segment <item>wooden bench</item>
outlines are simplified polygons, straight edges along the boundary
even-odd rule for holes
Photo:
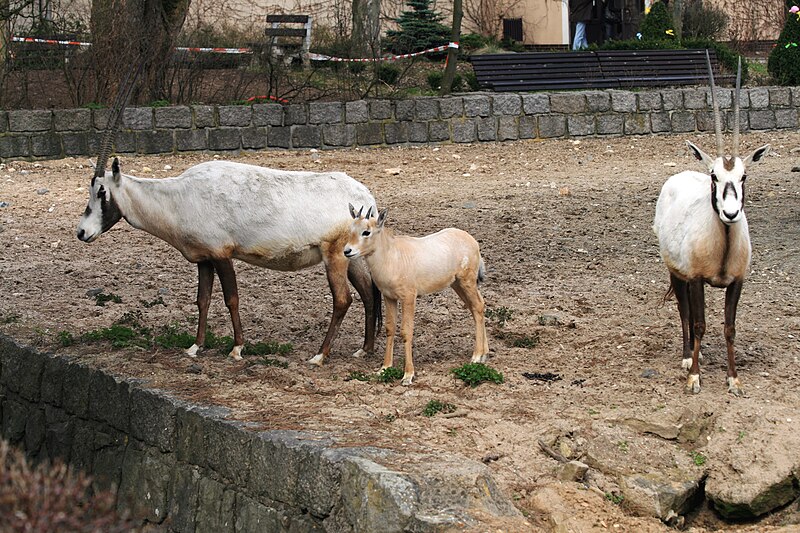
[[[265,34],[268,39],[267,45],[269,53],[281,58],[290,63],[294,56],[300,56],[304,64],[308,63],[308,54],[310,49],[311,39],[312,17],[308,15],[266,15],[266,22],[270,25],[265,30]],[[279,42],[279,38],[295,38],[297,43],[291,44]],[[295,26],[286,27],[287,24]]]
[[[704,49],[683,49],[679,50],[608,50],[565,52],[472,55],[470,59],[480,88],[498,92],[598,88],[596,89],[688,85],[709,83]],[[732,76],[721,75],[720,65],[714,50],[708,50],[715,79],[721,82],[730,81]]]

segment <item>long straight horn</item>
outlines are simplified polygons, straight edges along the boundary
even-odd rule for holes
[[[706,56],[709,80],[711,92],[712,104],[714,119],[715,132],[717,148],[717,157],[724,157],[724,142],[722,134],[721,118],[715,92],[716,92],[715,82],[708,49],[705,50]]]
[[[734,95],[733,112],[733,117],[734,121],[733,126],[732,149],[732,157],[739,157],[740,130],[740,102],[741,80],[741,74],[742,64],[741,56],[739,56],[735,91]]]
[[[100,147],[94,177],[101,177],[105,175],[105,168],[112,149],[113,142],[126,107],[136,81],[144,66],[145,59],[142,57],[136,69],[131,68],[128,73],[124,82],[119,86],[113,106],[110,111],[104,133],[100,143]]]

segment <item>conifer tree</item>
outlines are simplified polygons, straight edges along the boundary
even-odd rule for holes
[[[768,71],[777,82],[783,85],[800,85],[800,2],[793,0],[787,0],[786,5],[788,11],[785,24],[776,45],[770,54],[768,62]]]
[[[387,41],[392,52],[398,54],[415,52],[442,45],[447,44],[449,40],[450,29],[441,23],[443,16],[432,9],[430,0],[407,0],[407,5],[411,7],[412,11],[403,11],[396,21],[400,29],[387,31]]]
[[[660,1],[656,1],[652,5],[650,10],[641,23],[640,30],[643,41],[670,41],[675,39],[674,34],[674,25],[672,17],[666,5]]]

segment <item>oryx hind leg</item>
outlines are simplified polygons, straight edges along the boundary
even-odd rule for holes
[[[463,302],[472,315],[475,323],[475,343],[471,362],[476,363],[485,363],[489,351],[488,342],[485,325],[485,302],[477,287],[477,279],[473,280],[465,278],[460,278],[455,281],[452,286],[455,291]]]
[[[347,280],[348,260],[343,253],[343,246],[336,243],[324,243],[321,246],[323,254],[323,260],[326,270],[326,274],[333,300],[333,312],[326,336],[318,353],[307,362],[310,364],[320,366],[324,364],[330,352],[332,342],[336,337],[344,317],[352,301]]]
[[[348,278],[358,293],[363,303],[365,316],[365,329],[363,346],[352,355],[355,357],[360,357],[369,354],[374,353],[377,330],[380,315],[381,299],[380,291],[373,290],[374,287],[371,275],[364,259],[359,257],[350,261],[348,268]]]
[[[235,360],[242,360],[241,354],[244,344],[243,336],[239,312],[239,299],[237,281],[232,259],[214,260],[214,267],[217,272],[223,292],[225,304],[229,311],[232,322],[234,334],[234,345],[229,355]]]
[[[197,331],[195,343],[191,347],[186,350],[186,354],[194,358],[204,345],[207,326],[207,321],[208,313],[213,286],[214,267],[212,261],[202,261],[197,264],[198,268],[198,288],[197,303],[199,314]]]

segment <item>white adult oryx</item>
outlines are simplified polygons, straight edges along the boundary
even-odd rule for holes
[[[417,296],[437,292],[449,286],[453,288],[471,313],[475,321],[476,335],[472,359],[472,363],[485,362],[489,349],[484,320],[485,302],[478,289],[478,282],[484,280],[485,270],[477,241],[464,230],[448,228],[424,237],[396,236],[384,226],[387,210],[382,210],[376,219],[372,206],[362,217],[363,207],[357,212],[350,204],[350,213],[353,219],[350,231],[350,238],[343,254],[350,258],[365,257],[375,283],[386,300],[386,316],[385,323],[387,338],[383,369],[392,366],[398,300],[402,305],[402,320],[401,329],[405,352],[403,385],[411,385],[414,377],[412,350],[415,304]]]
[[[91,185],[88,205],[78,224],[77,237],[84,242],[92,242],[122,218],[135,228],[141,229],[169,243],[189,261],[198,265],[198,297],[199,319],[195,344],[186,352],[193,357],[204,343],[214,272],[218,274],[233,326],[235,345],[230,355],[239,360],[244,343],[238,308],[238,292],[232,258],[275,270],[295,271],[323,261],[333,298],[333,316],[319,353],[308,362],[321,366],[329,354],[331,344],[352,300],[347,283],[348,277],[361,296],[365,309],[366,320],[364,345],[356,354],[373,351],[381,299],[363,260],[350,261],[343,255],[351,219],[346,206],[350,201],[374,207],[376,201],[366,187],[344,173],[332,172],[322,173],[278,170],[233,162],[217,161],[197,164],[175,178],[145,179],[122,174],[118,160],[114,158],[110,173],[105,171],[106,154],[101,151]]]
[[[736,310],[751,257],[751,246],[747,221],[744,211],[746,168],[764,157],[770,150],[770,145],[764,145],[742,159],[739,155],[741,62],[740,61],[734,98],[732,156],[725,156],[720,114],[715,94],[715,83],[708,63],[717,149],[717,157],[711,157],[691,142],[686,141],[691,153],[706,165],[709,174],[692,171],[684,171],[669,178],[664,185],[657,202],[653,229],[659,240],[661,255],[670,273],[670,293],[675,293],[682,326],[683,356],[682,366],[688,370],[687,390],[697,394],[700,390],[699,362],[701,343],[706,328],[705,319],[704,284],[726,288],[724,330],[727,347],[727,376],[728,392],[738,396],[742,391],[735,367],[734,343]]]

